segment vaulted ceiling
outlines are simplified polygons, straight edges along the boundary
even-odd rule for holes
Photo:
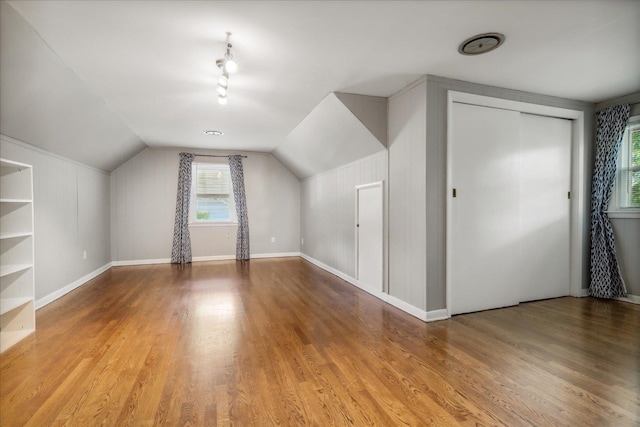
[[[640,90],[640,0],[547,1],[171,1],[13,1],[3,4],[1,132],[109,171],[145,146],[160,146],[271,151],[285,143],[287,136],[330,93],[339,92],[388,97],[423,75],[430,74],[490,85],[592,102],[598,102]],[[233,53],[241,69],[231,77],[228,106],[217,105],[215,60],[223,56],[226,31],[232,32]],[[491,31],[504,33],[507,41],[500,49],[479,57],[462,56],[456,51],[460,42],[473,35]],[[8,20],[26,27],[14,34],[5,28]],[[48,128],[58,121],[66,125],[68,136]],[[226,132],[223,137],[211,137],[202,133],[209,128]],[[34,113],[43,126],[26,130]],[[82,146],[74,134],[81,133]]]

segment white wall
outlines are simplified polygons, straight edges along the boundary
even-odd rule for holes
[[[32,165],[34,178],[34,195],[35,291],[36,301],[50,300],[53,295],[57,296],[76,281],[110,264],[109,211],[109,196],[110,190],[109,175],[101,171],[58,156],[8,137],[2,136],[0,143],[0,157]],[[87,251],[87,260],[83,259],[83,251]]]
[[[427,272],[426,233],[426,144],[426,83],[423,79],[389,99],[388,117],[389,178],[389,294],[422,310],[426,310],[426,276]]]
[[[171,256],[177,186],[179,153],[186,150],[147,148],[114,171],[111,176],[111,200],[112,218],[111,227],[112,259],[116,261],[149,260],[165,260]],[[299,252],[299,210],[300,184],[296,178],[270,154],[250,152],[243,161],[249,221],[251,255]],[[235,256],[235,247],[237,226],[190,226],[193,257]],[[197,153],[212,154],[229,154],[198,149]],[[275,243],[271,243],[271,237],[275,237]]]
[[[387,153],[384,151],[357,161],[311,177],[301,181],[300,194],[301,237],[305,241],[300,247],[302,253],[355,279],[355,186],[380,181],[387,181]]]

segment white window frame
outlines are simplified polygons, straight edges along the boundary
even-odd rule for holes
[[[235,207],[235,203],[233,191],[233,187],[230,180],[230,199],[230,221],[211,221],[197,220],[196,213],[196,194],[197,176],[196,169],[197,165],[202,164],[214,165],[219,166],[221,170],[224,170],[230,173],[229,165],[226,159],[221,159],[212,158],[205,160],[192,162],[192,177],[189,212],[189,226],[223,226],[238,225],[237,216]]]
[[[629,167],[631,144],[630,130],[640,128],[640,116],[634,116],[629,119],[626,127],[618,159],[616,177],[611,200],[608,208],[607,213],[610,218],[640,218],[640,207],[633,207],[625,206],[629,191],[629,172],[637,170]]]

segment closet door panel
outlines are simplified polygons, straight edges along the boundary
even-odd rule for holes
[[[569,120],[527,114],[521,114],[520,137],[522,149],[520,183],[520,229],[521,237],[520,258],[521,270],[519,275],[520,287],[520,301],[528,301],[569,295],[570,291],[569,267],[570,263],[570,201],[567,194],[570,190],[571,158],[571,124]]]
[[[451,174],[456,197],[452,199],[450,236],[448,240],[449,248],[451,315],[513,305],[519,302],[518,276],[519,258],[519,207],[517,195],[520,190],[519,169],[520,165],[519,112],[455,103],[453,107],[453,124],[451,144],[452,167]]]

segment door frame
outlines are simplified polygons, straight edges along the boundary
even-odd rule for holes
[[[528,103],[455,91],[448,91],[447,98],[447,167],[446,202],[446,268],[445,273],[447,318],[451,316],[451,281],[452,261],[453,257],[451,240],[452,232],[452,224],[451,215],[453,207],[452,200],[453,160],[452,155],[453,119],[452,108],[454,102],[507,110],[571,120],[572,126],[571,157],[571,168],[570,229],[570,264],[569,268],[570,278],[570,295],[576,297],[584,296],[582,291],[583,273],[584,236],[583,232],[586,223],[585,212],[585,187],[584,183],[585,165],[584,111]]]
[[[380,231],[380,235],[382,239],[382,250],[381,259],[383,263],[382,268],[382,275],[381,279],[382,283],[382,289],[375,291],[383,293],[385,292],[385,262],[384,257],[385,239],[384,235],[385,221],[385,216],[384,209],[385,211],[384,194],[384,181],[378,181],[370,183],[355,186],[355,217],[354,222],[355,234],[354,232],[355,240],[355,278],[359,283],[359,229],[358,225],[359,217],[359,191],[364,189],[380,187],[382,203],[381,208],[382,222],[382,227]]]

